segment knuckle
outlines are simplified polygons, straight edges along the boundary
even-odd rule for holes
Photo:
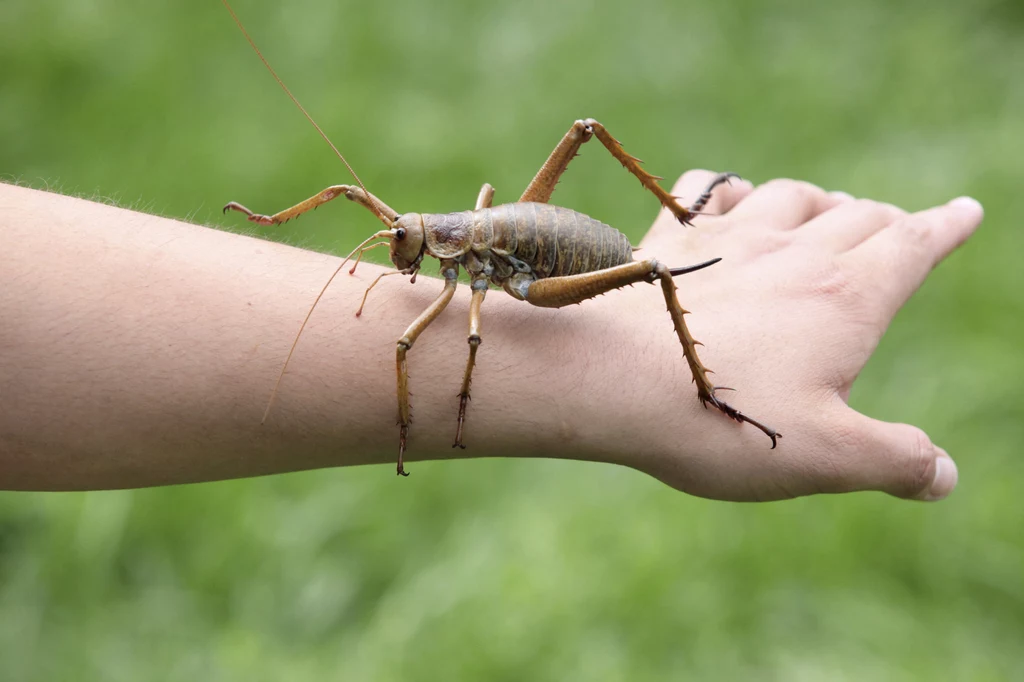
[[[813,458],[808,475],[817,481],[821,492],[847,492],[857,489],[858,484],[851,476],[851,471],[855,469],[866,445],[863,431],[846,420],[836,420],[821,436],[818,449],[819,456]]]
[[[791,231],[769,231],[759,235],[756,241],[752,243],[750,251],[756,256],[761,256],[779,252],[793,244],[794,238]]]
[[[899,229],[907,242],[914,246],[924,246],[931,236],[932,226],[928,220],[920,216],[910,216],[901,222]]]
[[[909,451],[905,456],[904,464],[902,468],[901,493],[908,496],[916,495],[926,489],[931,483],[935,470],[934,446],[926,433],[918,427],[908,425],[903,427],[906,431],[905,437]]]
[[[817,297],[821,296],[830,298],[840,296],[846,296],[854,292],[853,282],[847,271],[834,261],[830,260],[821,265],[812,276],[810,282],[812,296]]]
[[[890,203],[882,202],[875,202],[878,210],[885,218],[891,222],[902,218],[907,215],[907,212],[901,208]]]
[[[690,169],[684,173],[675,184],[673,191],[677,193],[692,186],[702,188],[716,174],[709,170],[703,169]]]
[[[887,225],[905,216],[907,212],[892,204],[866,199],[857,199],[851,207],[854,212],[865,220],[869,220]]]
[[[864,449],[868,445],[865,441],[864,430],[849,420],[836,420],[830,430],[828,439],[831,450],[840,453],[850,453],[849,457],[860,457]]]
[[[820,187],[805,181],[801,181],[785,178],[779,178],[770,180],[762,185],[760,188],[767,192],[795,195],[803,197],[824,197],[827,193]]]
[[[873,327],[876,323],[876,314],[877,304],[872,298],[872,290],[856,272],[852,271],[841,260],[829,259],[817,264],[810,272],[805,281],[808,287],[805,291],[809,299],[839,315],[839,319],[846,325],[848,330],[857,329],[863,336],[856,345],[857,349],[863,347],[869,353],[873,346],[874,332]]]

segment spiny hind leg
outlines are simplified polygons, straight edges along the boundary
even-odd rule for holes
[[[363,190],[359,186],[337,185],[329,187],[313,196],[291,207],[270,216],[254,213],[244,206],[236,202],[230,202],[224,206],[223,211],[233,210],[241,212],[246,215],[249,221],[263,225],[276,225],[298,217],[302,214],[314,209],[342,195],[369,210],[379,217],[389,228],[399,214],[381,201],[375,196]]]
[[[565,171],[571,160],[576,156],[581,145],[591,139],[592,133],[583,121],[577,120],[551,153],[530,183],[520,198],[519,202],[530,202],[547,203],[551,196],[561,176]]]
[[[652,283],[660,279],[666,303],[693,377],[698,389],[698,397],[705,406],[710,404],[737,421],[750,423],[770,437],[774,449],[781,434],[740,412],[715,396],[716,388],[707,377],[709,370],[701,362],[696,352],[697,341],[691,335],[685,323],[684,316],[687,312],[680,306],[672,276],[684,274],[710,266],[721,259],[715,259],[689,267],[669,268],[653,258],[612,267],[605,270],[563,277],[541,279],[530,283],[525,292],[525,300],[533,305],[556,308],[580,302],[615,289],[643,281]]]
[[[736,421],[748,423],[764,432],[772,441],[772,450],[776,447],[777,441],[782,435],[773,429],[746,415],[716,397],[716,389],[726,389],[712,385],[707,375],[710,371],[702,363],[696,353],[697,342],[690,333],[685,322],[684,315],[688,312],[682,308],[678,300],[676,287],[672,278],[672,271],[660,263],[655,268],[653,274],[660,280],[667,307],[673,321],[677,335],[683,347],[685,357],[698,390],[698,398],[704,406],[712,405]]]
[[[460,400],[457,425],[457,430],[453,447],[466,448],[462,442],[464,425],[467,407],[470,396],[471,375],[474,368],[478,348],[481,343],[480,328],[480,314],[482,303],[487,291],[487,280],[480,278],[474,280],[472,284],[472,296],[470,305],[468,342],[469,348],[469,354],[461,390],[459,394]]]
[[[708,201],[714,188],[731,177],[739,177],[734,173],[722,173],[709,184],[699,198],[688,208],[681,205],[675,197],[664,190],[657,182],[662,178],[652,175],[643,169],[640,160],[627,153],[616,139],[610,135],[601,123],[593,119],[576,121],[542,166],[521,197],[520,202],[548,202],[558,181],[572,159],[577,155],[579,148],[593,137],[597,138],[614,157],[650,191],[656,196],[664,207],[672,212],[679,222],[687,225]]]
[[[443,261],[441,267],[445,282],[443,291],[438,297],[407,329],[396,345],[396,360],[399,437],[399,452],[397,466],[397,475],[408,476],[404,469],[404,458],[411,419],[411,410],[409,398],[407,365],[406,356],[418,337],[441,313],[452,299],[457,284],[458,266],[454,261]]]

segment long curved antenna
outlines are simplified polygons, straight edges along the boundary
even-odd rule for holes
[[[264,414],[261,420],[261,424],[265,423],[275,399],[281,382],[306,325],[317,305],[330,285],[354,254],[374,239],[391,237],[393,233],[389,230],[382,230],[365,240],[344,259],[324,285],[310,308],[299,329],[280,372],[268,401]]]
[[[377,217],[387,224],[389,221],[384,220],[384,217],[372,194],[369,193],[365,186],[352,167],[337,148],[276,73],[259,49],[251,37],[227,0],[220,0],[228,11],[250,45],[268,70],[287,95],[342,161],[358,184],[369,199],[372,208]]]

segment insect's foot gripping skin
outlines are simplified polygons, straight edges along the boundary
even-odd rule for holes
[[[775,449],[777,445],[777,439],[782,437],[782,434],[752,418],[745,415],[741,412],[715,396],[716,390],[734,390],[726,387],[716,387],[710,387],[710,391],[700,390],[698,394],[699,399],[706,409],[709,403],[729,417],[741,423],[746,422],[757,428],[767,435],[771,440],[772,444],[771,449]]]
[[[246,215],[249,221],[262,225],[274,225],[278,223],[273,217],[260,214],[255,214],[247,208],[240,204],[232,201],[227,204],[223,207],[223,213],[226,213],[230,210],[238,211]]]
[[[462,441],[463,439],[463,432],[467,405],[470,398],[469,393],[459,393],[460,402],[457,425],[457,431],[452,448],[458,447],[462,449],[466,448]]]
[[[397,466],[397,475],[402,476],[409,476],[409,473],[404,470],[404,454],[406,447],[409,428],[407,424],[400,424],[400,431],[399,452]]]
[[[711,198],[714,189],[723,183],[729,184],[731,178],[741,179],[737,173],[731,172],[724,172],[718,174],[710,181],[696,201],[690,206],[689,211],[694,214],[699,214],[704,207]]]

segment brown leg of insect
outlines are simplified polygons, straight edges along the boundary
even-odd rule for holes
[[[400,428],[399,453],[396,473],[403,476],[409,475],[404,469],[404,457],[411,418],[406,357],[408,351],[422,332],[436,319],[449,303],[454,294],[457,283],[458,265],[455,261],[441,261],[441,271],[445,280],[444,289],[438,297],[407,329],[401,338],[397,341],[396,357],[398,407],[398,424]]]
[[[706,203],[713,188],[730,177],[739,177],[733,173],[721,173],[704,191],[699,199],[689,209],[680,205],[674,196],[666,192],[658,183],[661,178],[646,172],[641,166],[641,161],[626,152],[618,141],[609,134],[602,124],[593,119],[577,120],[549,157],[520,198],[520,202],[534,202],[547,203],[559,179],[582,145],[595,136],[622,165],[640,181],[642,185],[656,196],[665,208],[671,211],[681,223],[688,224]]]
[[[750,423],[770,437],[774,449],[781,434],[740,412],[715,396],[716,388],[707,377],[709,370],[702,364],[696,353],[696,342],[685,324],[684,315],[688,312],[680,306],[672,276],[695,271],[715,263],[717,259],[689,267],[671,269],[652,258],[618,266],[595,272],[563,277],[541,279],[530,284],[526,298],[527,302],[542,307],[559,307],[580,302],[611,290],[642,281],[652,283],[660,279],[667,307],[698,390],[698,398],[705,407],[710,404],[737,421]]]
[[[482,187],[478,196],[475,207],[475,210],[479,210],[483,208],[487,208],[491,207],[494,193],[495,191],[493,187],[489,183],[485,183]]]
[[[462,441],[464,424],[467,406],[470,396],[471,375],[474,367],[478,348],[481,343],[480,330],[480,314],[481,306],[487,291],[487,280],[483,278],[473,280],[472,286],[472,296],[470,305],[468,342],[470,350],[461,390],[459,394],[460,400],[456,436],[452,447],[466,448]]]
[[[314,209],[342,195],[366,208],[377,215],[379,209],[381,221],[389,227],[399,215],[373,195],[356,186],[342,185],[337,185],[329,187],[310,198],[296,205],[270,216],[254,213],[237,202],[230,202],[224,206],[223,211],[233,210],[241,212],[247,215],[249,221],[263,225],[276,225],[298,217],[302,214]]]

